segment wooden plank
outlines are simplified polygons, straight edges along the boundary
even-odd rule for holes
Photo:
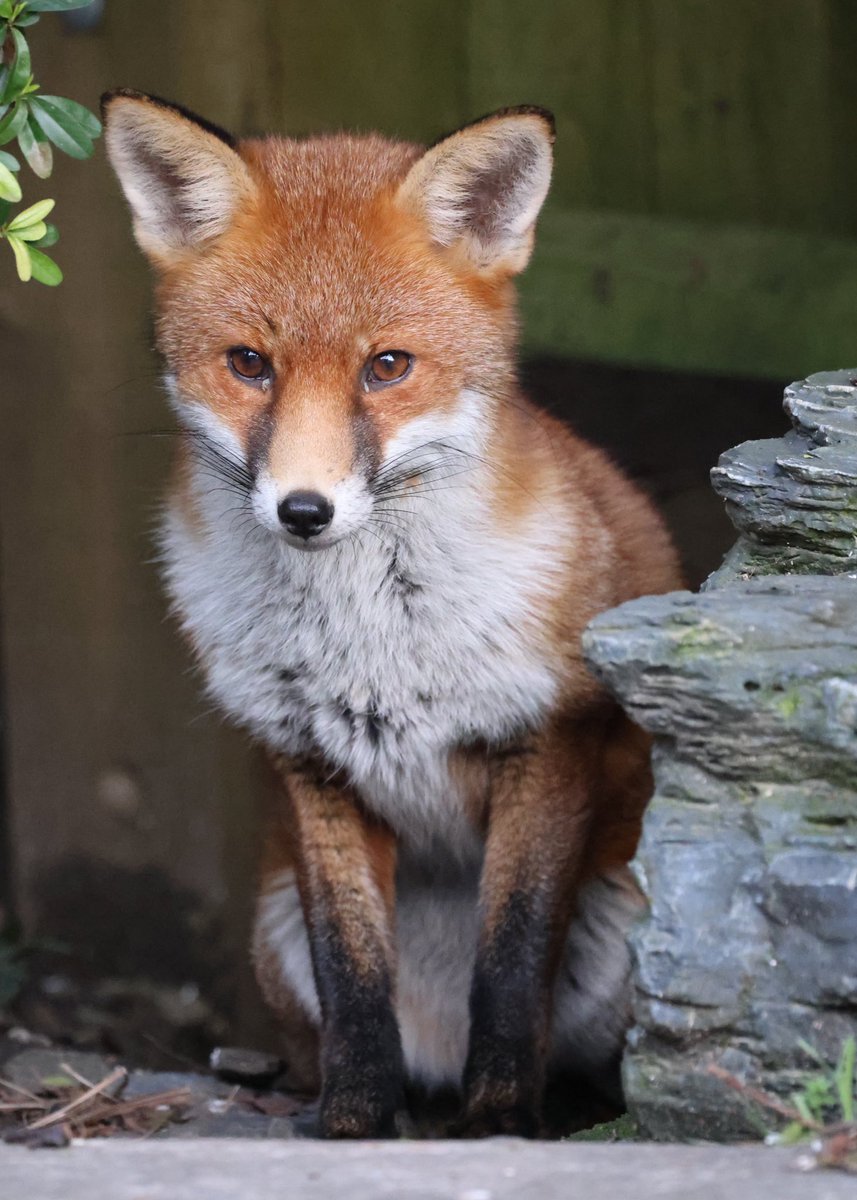
[[[784,231],[595,212],[551,212],[541,221],[534,260],[520,283],[527,349],[620,363],[771,377],[787,381],[826,367],[846,367],[857,358],[854,335],[857,324],[857,241]]]
[[[59,290],[15,283],[10,256],[2,254],[0,301],[4,376],[0,479],[3,531],[1,571],[9,794],[17,909],[28,934],[57,936],[102,971],[200,983],[223,1011],[235,1012],[245,962],[258,785],[255,766],[242,740],[206,713],[176,630],[165,622],[150,534],[170,451],[166,441],[136,435],[169,423],[149,342],[149,282],[115,183],[102,156],[84,165],[59,156],[55,176],[42,186],[29,177],[27,198],[54,195],[62,238],[55,255],[67,273]],[[49,89],[95,105],[101,81],[136,83],[169,93],[172,67],[160,50],[169,0],[109,7],[105,29],[93,35],[69,36],[52,16],[32,36],[35,60]]]
[[[774,6],[763,0],[648,0],[652,39],[652,89],[658,213],[733,222],[759,221],[765,224],[815,230],[828,229],[835,212],[848,216],[845,227],[854,232],[853,200],[838,187],[830,120],[830,50],[826,0],[779,0]],[[853,120],[857,115],[853,94],[846,104]]]
[[[857,206],[854,202],[857,95],[850,83],[857,46],[857,10],[846,0],[678,0],[543,0],[535,10],[503,0],[472,0],[470,30],[471,106],[475,112],[522,101],[541,103],[555,110],[558,120],[557,167],[552,203],[559,209],[572,207],[768,225],[842,234],[857,233]]]
[[[189,76],[177,68],[174,79],[189,104],[242,133],[272,132],[299,135],[326,130],[381,130],[393,137],[428,141],[466,121],[466,6],[458,0],[313,0],[268,0],[264,3],[235,5],[234,0],[185,0],[171,12],[171,51],[178,64],[194,64]],[[236,38],[241,40],[242,54],[236,55]]]
[[[553,110],[558,120],[557,165],[551,203],[559,207],[609,208],[648,212],[655,204],[656,190],[654,134],[650,70],[650,35],[647,4],[634,0],[542,0],[536,7],[499,0],[471,0],[469,34],[470,66],[470,105],[473,115],[515,103],[538,103]]]

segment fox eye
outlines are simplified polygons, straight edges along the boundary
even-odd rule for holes
[[[260,353],[250,348],[243,346],[230,348],[227,352],[228,365],[234,374],[244,381],[255,382],[263,382],[271,376],[271,366],[267,359]]]
[[[413,358],[408,352],[397,350],[388,350],[377,354],[371,358],[364,369],[364,385],[367,390],[375,390],[399,382],[409,374],[413,363]]]

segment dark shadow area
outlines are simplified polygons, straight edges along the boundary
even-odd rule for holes
[[[26,981],[10,1010],[14,1019],[31,1031],[59,1043],[119,1055],[136,1064],[161,1069],[204,1064],[214,1044],[228,1034],[236,1008],[234,981],[240,964],[223,961],[223,937],[216,920],[202,910],[198,898],[152,866],[135,871],[81,857],[62,859],[43,881],[39,892],[40,926],[51,933],[24,946],[21,959]]]
[[[678,544],[690,586],[696,588],[719,563],[736,538],[735,533],[709,483],[709,472],[723,451],[744,441],[783,435],[788,424],[781,407],[785,381],[751,380],[616,367],[561,359],[539,359],[526,362],[522,371],[525,387],[533,399],[571,424],[580,434],[602,447],[653,496],[662,510]]]

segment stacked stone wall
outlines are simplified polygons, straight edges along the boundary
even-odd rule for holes
[[[633,601],[598,617],[585,636],[588,662],[638,723],[654,733],[655,788],[636,864],[651,910],[631,936],[635,967],[634,1021],[623,1068],[628,1104],[645,1134],[659,1138],[736,1138],[759,1135],[759,1114],[710,1067],[787,1097],[815,1066],[803,1043],[834,1061],[847,1035],[857,1033],[857,370],[816,375],[787,389],[784,403],[794,428],[782,439],[745,444],[723,455],[711,478],[740,534],[737,544],[698,595],[679,593]]]

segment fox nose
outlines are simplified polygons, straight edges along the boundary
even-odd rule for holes
[[[292,491],[278,505],[278,515],[281,522],[291,534],[308,540],[322,532],[331,522],[334,510],[332,504],[321,494],[310,491]]]

